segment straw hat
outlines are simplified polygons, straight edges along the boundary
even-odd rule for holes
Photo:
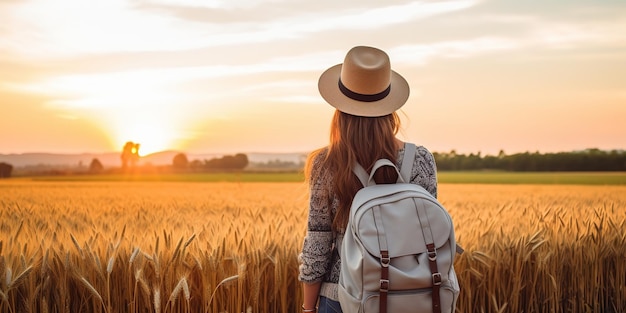
[[[348,51],[343,64],[336,65],[328,69],[320,76],[318,84],[319,92],[328,103],[340,111],[353,115],[368,117],[376,117],[390,114],[405,104],[409,95],[409,85],[403,77],[391,69],[389,57],[384,51],[376,48],[364,46],[357,46]]]

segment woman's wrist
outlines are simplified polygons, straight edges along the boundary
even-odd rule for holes
[[[302,307],[302,312],[305,313],[315,313],[317,312],[317,308],[316,307],[310,308],[306,308],[303,303]]]

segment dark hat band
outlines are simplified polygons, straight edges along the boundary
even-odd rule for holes
[[[373,102],[378,101],[383,99],[390,94],[391,86],[390,84],[386,89],[379,93],[370,95],[357,93],[350,90],[342,83],[341,79],[339,79],[338,84],[339,90],[346,96],[351,99],[363,102]]]

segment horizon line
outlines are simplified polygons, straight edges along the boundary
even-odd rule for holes
[[[183,150],[170,149],[153,152],[139,156],[141,157],[164,153],[181,153],[189,155],[232,155],[241,153],[244,154],[308,154],[315,150],[315,149],[306,152],[302,151],[294,151],[290,152],[280,151],[260,151],[238,152],[186,152]],[[535,153],[558,153],[577,152],[595,150],[610,152],[613,151],[626,151],[626,148],[607,148],[587,147],[587,148],[553,151],[542,151],[538,149],[513,152],[508,152],[504,149],[500,149],[504,154]],[[8,153],[0,152],[0,155],[16,155],[39,154],[64,155],[84,155],[121,154],[122,151],[114,151],[94,152],[48,152],[42,151],[20,152],[12,152]],[[432,153],[450,153],[454,152],[457,154],[471,154],[494,155],[490,153],[483,154],[483,151],[460,152],[453,148],[447,151],[437,151],[429,149]]]

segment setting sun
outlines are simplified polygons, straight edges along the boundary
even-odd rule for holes
[[[186,117],[176,113],[166,106],[151,105],[136,105],[126,110],[113,111],[108,114],[102,114],[99,119],[94,118],[95,123],[99,123],[99,127],[104,130],[110,137],[110,141],[116,145],[115,148],[119,149],[128,141],[132,141],[140,144],[139,154],[143,156],[152,153],[167,150],[179,149],[182,141],[185,139],[182,128]]]
[[[128,141],[141,143],[140,154],[144,155],[164,150],[180,148],[180,141],[187,139],[182,132],[183,126],[193,120],[197,111],[188,109],[194,102],[191,98],[175,90],[181,79],[168,75],[160,75],[151,71],[123,71],[97,75],[74,75],[62,76],[31,84],[23,89],[28,92],[38,92],[55,96],[56,100],[49,102],[47,106],[60,117],[68,119],[84,119],[97,126],[108,138],[113,145],[112,149],[118,150]]]
[[[164,127],[153,126],[146,124],[141,124],[137,125],[129,125],[127,129],[122,129],[116,130],[115,139],[116,148],[120,149],[124,144],[125,142],[130,141],[140,144],[139,153],[142,156],[161,151],[179,148],[176,145],[176,140],[173,135],[171,130],[168,130]]]

